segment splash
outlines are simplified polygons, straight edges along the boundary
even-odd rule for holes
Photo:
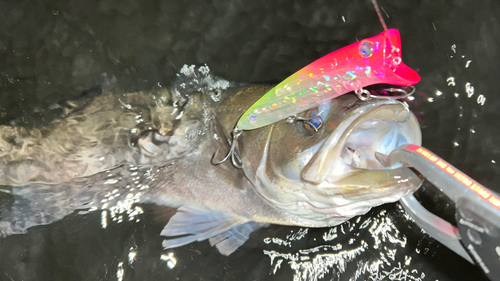
[[[200,92],[205,93],[209,93],[212,99],[216,102],[220,100],[220,90],[224,90],[231,86],[231,83],[223,79],[217,77],[212,73],[207,65],[201,66],[197,68],[195,65],[184,65],[177,75],[177,78],[172,87],[175,93],[181,96],[187,96],[193,93]]]

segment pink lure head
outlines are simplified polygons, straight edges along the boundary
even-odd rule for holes
[[[374,51],[373,55],[367,58],[367,63],[368,65],[372,64],[379,67],[372,68],[380,72],[381,79],[380,83],[404,86],[409,86],[414,85],[420,81],[421,79],[417,72],[406,65],[402,62],[401,49],[401,40],[399,31],[395,29],[390,29],[374,37],[363,40],[359,43],[359,53],[362,54],[362,49],[365,49],[371,42],[378,51]]]
[[[389,84],[403,86],[409,86],[414,85],[420,81],[420,75],[402,62],[400,32],[396,29],[389,29],[380,34],[360,41],[333,52],[319,59],[300,70],[299,72],[306,69],[314,69],[321,65],[334,64],[336,69],[342,69],[347,71],[361,67],[374,72],[375,76],[367,75],[367,80],[363,83],[363,87],[375,84]]]
[[[331,53],[306,66],[283,81],[267,93],[246,111],[237,123],[237,127],[243,130],[251,130],[271,124],[301,112],[318,106],[323,103],[336,97],[375,84],[389,84],[403,86],[410,86],[420,82],[420,76],[412,69],[404,64],[401,57],[401,43],[399,31],[395,29],[389,29],[378,35],[352,44]]]

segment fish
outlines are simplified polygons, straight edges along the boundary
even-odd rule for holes
[[[211,81],[216,87],[198,89],[196,81],[177,83],[183,87],[162,88],[132,93],[104,91],[101,95],[68,102],[62,115],[41,128],[0,126],[0,183],[11,202],[0,209],[0,233],[4,236],[28,231],[30,227],[52,223],[74,213],[101,212],[103,229],[110,221],[137,220],[143,211],[141,203],[176,208],[175,212],[159,235],[164,237],[163,248],[174,248],[205,239],[223,255],[230,255],[246,242],[251,233],[272,224],[309,227],[330,227],[366,213],[374,206],[397,201],[405,195],[416,190],[422,183],[422,178],[410,169],[402,166],[383,167],[375,158],[375,152],[386,154],[403,144],[421,144],[421,133],[416,117],[399,101],[377,99],[362,101],[354,94],[347,94],[325,102],[301,115],[312,119],[310,123],[280,121],[254,130],[244,131],[238,146],[242,170],[226,162],[216,166],[211,163],[214,150],[228,148],[231,131],[240,116],[274,85],[253,85],[225,84]],[[210,74],[195,72],[197,79],[205,79]]]

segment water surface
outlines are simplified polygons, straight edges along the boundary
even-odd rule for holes
[[[54,104],[88,95],[98,95],[104,90],[136,91],[169,86],[183,64],[208,64],[214,74],[231,81],[263,83],[278,82],[313,60],[357,40],[380,33],[382,29],[370,1],[224,1],[220,0],[168,1],[147,0],[143,1],[90,1],[26,0],[0,2],[0,123],[33,126],[48,123]],[[241,249],[229,257],[222,256],[205,241],[172,250],[162,250],[159,233],[168,219],[161,215],[166,210],[144,205],[140,222],[111,222],[103,230],[100,213],[71,215],[56,223],[31,229],[27,234],[13,236],[0,240],[0,280],[442,280],[483,280],[481,272],[425,234],[405,216],[398,204],[389,204],[374,209],[366,215],[334,228],[320,229],[275,226],[255,232]],[[422,80],[410,105],[422,123],[423,145],[489,188],[498,191],[500,151],[499,99],[496,93],[500,71],[497,66],[500,44],[499,3],[492,1],[379,1],[387,26],[401,30],[403,61],[421,74]],[[421,197],[439,212],[449,216],[452,212],[445,199],[429,192]]]

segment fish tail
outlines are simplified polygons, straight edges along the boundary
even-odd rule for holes
[[[125,217],[130,221],[144,212],[138,204],[147,201],[150,177],[148,171],[152,168],[137,168],[131,165],[127,165],[86,178],[79,178],[72,181],[53,185],[37,183],[13,187],[10,195],[6,195],[0,208],[0,236],[25,233],[29,227],[49,224],[59,220],[72,213],[85,214],[92,211],[105,210],[108,217],[114,220],[119,220]]]
[[[65,184],[55,185],[55,186],[33,184],[24,186],[12,188],[11,197],[3,200],[0,216],[0,236],[8,236],[8,235],[25,233],[27,229],[33,226],[49,224],[60,219],[76,210],[79,205],[83,208],[84,204],[78,204],[78,198],[75,198],[73,193],[74,189],[70,188]]]

